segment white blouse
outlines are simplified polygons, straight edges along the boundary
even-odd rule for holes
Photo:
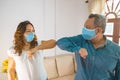
[[[47,80],[47,75],[44,64],[43,59],[44,59],[42,50],[39,50],[35,53],[37,54],[35,54],[30,58],[27,57],[27,51],[25,51],[23,50],[21,55],[19,57],[18,54],[14,54],[15,51],[13,47],[12,47],[8,50],[8,54],[11,58],[12,56],[15,61],[16,67],[15,67],[17,75],[17,77],[18,79],[16,80]]]

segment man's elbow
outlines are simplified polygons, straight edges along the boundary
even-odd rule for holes
[[[65,50],[67,46],[66,43],[65,39],[59,39],[56,43],[56,44],[60,49]]]

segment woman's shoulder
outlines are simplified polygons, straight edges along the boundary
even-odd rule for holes
[[[9,57],[13,57],[18,54],[15,54],[14,46],[12,46],[8,49],[7,53]]]
[[[8,50],[8,52],[14,52],[15,50],[14,51],[14,46],[11,46]]]
[[[37,40],[38,45],[41,45],[42,40]]]
[[[46,41],[43,39],[38,39],[37,41],[38,45],[41,45],[43,41]]]

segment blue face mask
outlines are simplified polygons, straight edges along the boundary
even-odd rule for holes
[[[33,41],[34,37],[34,33],[32,32],[28,34],[25,36],[26,41],[29,42]]]
[[[93,39],[96,35],[95,30],[96,29],[92,30],[88,29],[84,27],[82,30],[82,35],[84,39],[89,40]]]

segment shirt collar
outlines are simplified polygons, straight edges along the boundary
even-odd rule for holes
[[[103,35],[104,40],[105,38],[105,43],[99,47],[100,48],[101,48],[105,47],[108,43],[109,42],[105,35]],[[98,48],[97,48],[97,49],[98,49]]]

